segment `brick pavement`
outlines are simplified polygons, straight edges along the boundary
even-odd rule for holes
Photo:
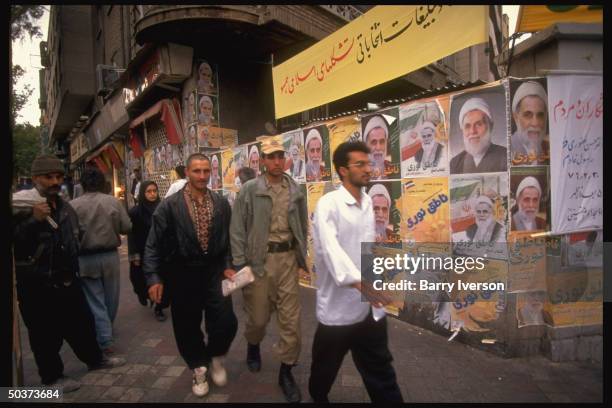
[[[239,328],[226,362],[229,379],[228,385],[222,388],[211,385],[210,394],[201,400],[191,394],[191,374],[178,354],[172,332],[171,320],[156,322],[151,309],[141,306],[132,291],[128,275],[127,253],[124,245],[120,250],[122,263],[121,300],[118,316],[115,323],[115,347],[118,355],[127,358],[127,365],[113,369],[89,372],[68,346],[64,346],[61,353],[65,366],[65,373],[80,380],[83,384],[81,389],[64,397],[64,402],[285,402],[277,382],[279,362],[273,353],[273,346],[279,337],[273,315],[268,334],[262,344],[263,370],[258,374],[249,373],[245,365],[246,343],[243,334],[245,317],[242,308],[242,295],[234,295],[234,307],[239,320]],[[554,363],[543,357],[505,359],[457,342],[448,342],[446,338],[390,317],[389,322],[390,346],[395,359],[394,364],[405,402],[602,402],[603,371],[601,366],[588,363]],[[300,365],[294,368],[293,373],[302,390],[304,401],[311,401],[306,390],[310,366],[310,353],[316,322],[314,311],[315,293],[313,289],[301,288],[303,345]],[[331,402],[368,402],[369,398],[351,358],[347,356],[329,396]],[[25,385],[38,386],[40,382],[27,337],[27,332],[22,322],[22,341]]]

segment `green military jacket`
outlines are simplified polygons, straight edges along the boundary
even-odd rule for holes
[[[251,266],[253,272],[259,276],[263,276],[270,224],[272,205],[272,198],[269,194],[264,174],[254,179],[249,181],[243,185],[233,206],[230,230],[230,235],[233,263],[237,268],[246,265]],[[306,198],[295,181],[287,175],[283,174],[289,184],[289,203],[288,222],[296,243],[296,252],[298,265],[306,271],[306,243],[308,227],[308,220]]]

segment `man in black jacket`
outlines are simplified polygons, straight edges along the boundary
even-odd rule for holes
[[[153,215],[152,225],[146,242],[143,266],[150,298],[157,303],[161,302],[163,291],[169,291],[173,329],[179,352],[189,367],[194,371],[192,392],[200,398],[209,392],[207,374],[209,370],[214,383],[220,387],[227,383],[227,375],[222,363],[237,331],[237,320],[233,311],[231,297],[222,297],[221,282],[226,269],[233,273],[229,237],[231,211],[227,200],[207,187],[210,176],[211,166],[210,160],[202,154],[196,153],[189,156],[186,165],[187,184],[180,190],[161,202]],[[159,273],[166,262],[172,266],[164,282]],[[206,344],[201,327],[203,309],[205,313],[205,323],[208,340]]]
[[[38,156],[32,163],[31,172],[36,189],[19,192],[13,195],[14,219],[14,252],[19,308],[28,332],[30,343],[43,385],[54,385],[62,387],[64,392],[74,391],[80,387],[80,383],[63,375],[63,365],[59,352],[65,339],[78,358],[89,366],[89,370],[116,367],[124,364],[125,360],[117,357],[106,358],[99,347],[96,338],[94,319],[81,288],[78,259],[78,222],[76,214],[70,205],[59,196],[64,174],[63,164],[57,157],[50,155]]]

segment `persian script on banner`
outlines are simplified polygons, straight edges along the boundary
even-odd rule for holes
[[[420,6],[411,5],[407,6],[377,6],[291,59],[273,68],[273,78],[276,119],[331,102],[409,73],[465,48],[488,40],[487,22],[488,16],[488,6],[460,6],[438,5]]]
[[[551,193],[552,199],[551,208],[553,233],[558,234],[584,230],[595,230],[603,228],[603,82],[601,76],[574,75],[554,75],[548,77],[550,130],[551,134]]]

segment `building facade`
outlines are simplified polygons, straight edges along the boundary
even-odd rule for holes
[[[52,5],[47,42],[41,43],[41,59],[45,68],[41,76],[41,118],[49,149],[66,159],[76,174],[86,161],[94,161],[96,154],[110,148],[104,144],[114,141],[116,154],[123,157],[126,153],[120,147],[128,138],[128,122],[162,99],[177,96],[181,91],[181,82],[149,92],[126,109],[121,92],[131,74],[141,68],[143,56],[152,44],[176,44],[193,49],[193,59],[211,61],[218,71],[219,91],[217,114],[222,128],[236,130],[240,144],[270,132],[266,122],[281,131],[293,128],[306,121],[364,107],[366,103],[409,95],[448,85],[480,80],[487,82],[499,78],[495,67],[491,63],[507,33],[507,25],[501,17],[501,6],[491,6],[492,41],[459,52],[387,84],[352,96],[278,121],[274,119],[271,67],[297,54],[367,11],[371,6],[324,5],[320,6],[278,5],[273,6],[261,5],[244,6],[230,5],[98,5],[78,6]],[[126,188],[125,164],[106,161],[105,170],[114,187]],[[123,169],[114,169],[114,164],[123,164]]]

